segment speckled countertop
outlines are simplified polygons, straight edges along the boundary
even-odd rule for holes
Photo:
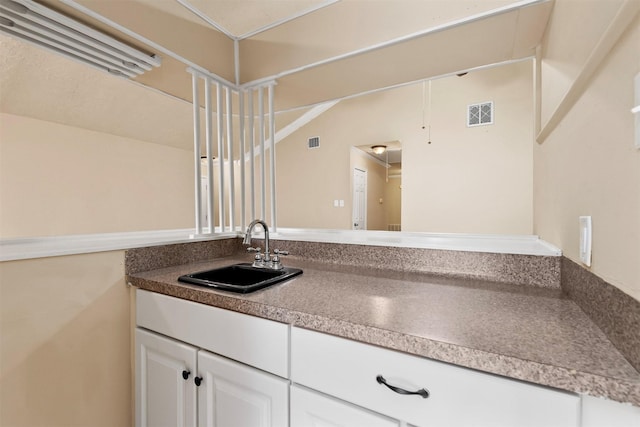
[[[246,295],[230,293],[177,282],[179,275],[249,260],[245,256],[182,265],[127,275],[127,280],[136,287],[269,319],[483,371],[570,391],[603,397],[640,406],[640,375],[573,301],[564,297],[559,290],[520,286],[472,279],[442,277],[419,273],[401,273],[287,259],[284,265],[303,268],[303,274],[287,282]]]

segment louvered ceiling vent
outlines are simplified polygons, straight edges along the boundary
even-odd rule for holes
[[[493,102],[481,102],[483,103],[473,104],[468,106],[467,119],[467,126],[469,127],[493,124]]]
[[[130,78],[140,75],[147,71],[160,66],[161,62],[159,57],[142,52],[107,35],[31,0],[0,0],[0,32],[38,46],[63,55],[73,60],[84,63],[113,75]]]
[[[320,144],[319,137],[310,137],[308,140],[308,148],[311,149],[315,148],[319,148]]]

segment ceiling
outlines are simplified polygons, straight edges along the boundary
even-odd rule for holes
[[[237,0],[186,0],[182,1],[170,0],[139,0],[139,2],[163,11],[178,18],[187,20],[195,24],[212,26],[231,38],[238,39],[243,39],[277,25],[304,15],[336,2],[337,0]]]
[[[279,111],[311,105],[384,87],[441,76],[488,65],[533,56],[542,39],[553,5],[553,0],[343,0],[339,1],[313,0],[39,0],[43,3],[149,51],[163,56],[163,66],[136,78],[139,82],[186,100],[191,100],[191,76],[184,71],[186,65],[208,72],[233,84],[246,84],[267,79],[277,80],[276,107]],[[138,37],[113,28],[113,24],[127,29]]]
[[[186,117],[192,96],[191,75],[185,70],[189,66],[218,77],[232,85],[247,85],[268,79],[276,80],[275,95],[276,125],[280,130],[316,105],[390,87],[532,57],[542,40],[553,6],[552,0],[164,0],[37,0],[42,3],[138,48],[162,56],[162,66],[135,78],[134,82],[155,90],[143,95],[140,87],[133,88],[108,75],[97,77],[83,66],[60,63],[48,53],[33,52],[32,48],[0,38],[1,111],[29,116],[136,138],[142,133],[156,142],[177,146],[191,141],[179,142],[191,132],[191,123],[181,118],[181,130],[162,133],[154,129],[166,129],[167,116]],[[162,107],[169,101],[159,102],[160,94],[172,95],[166,99],[187,101],[181,106]],[[124,102],[128,107],[148,108],[149,113],[112,113],[123,109]],[[59,99],[69,99],[69,112],[58,111]],[[61,77],[52,85],[53,74],[41,71],[60,69]],[[147,129],[139,132],[141,116]]]

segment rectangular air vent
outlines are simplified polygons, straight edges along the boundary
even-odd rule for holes
[[[319,139],[319,137],[312,137],[308,138],[308,147],[309,149],[318,148],[320,144]]]
[[[468,105],[467,121],[467,126],[470,127],[484,125],[493,124],[493,102],[485,102],[481,103]]]

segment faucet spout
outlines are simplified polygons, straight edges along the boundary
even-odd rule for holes
[[[251,245],[251,236],[253,229],[257,224],[261,225],[264,231],[265,235],[265,250],[264,261],[269,263],[270,259],[270,251],[269,232],[267,224],[263,220],[257,219],[250,223],[247,229],[243,240],[243,244],[247,245]]]

